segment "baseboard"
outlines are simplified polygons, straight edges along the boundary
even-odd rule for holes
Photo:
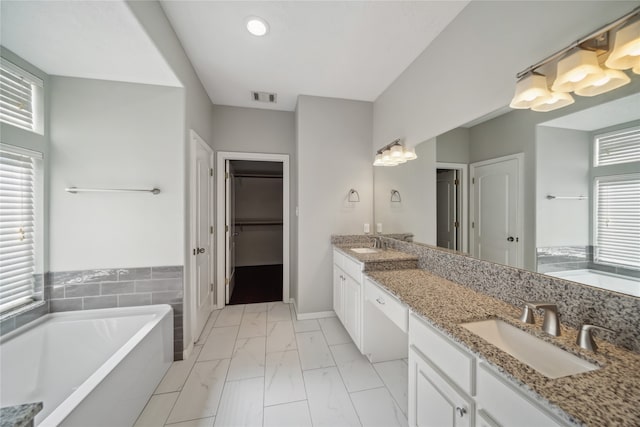
[[[193,351],[194,349],[194,345],[192,341],[187,348],[183,349],[183,360],[187,360]]]
[[[296,320],[306,320],[324,318],[336,317],[334,310],[328,311],[317,312],[305,313],[299,313],[297,307],[295,299],[291,298],[289,303],[293,304]]]

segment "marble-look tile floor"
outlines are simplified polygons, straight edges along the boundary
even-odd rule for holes
[[[357,349],[337,318],[297,321],[290,305],[277,302],[230,306],[212,313],[189,360],[174,362],[137,420],[135,427],[290,426],[376,426],[387,427],[407,425],[407,364],[405,359],[371,364]]]

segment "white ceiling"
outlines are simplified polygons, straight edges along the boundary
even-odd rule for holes
[[[172,86],[182,86],[177,78],[124,1],[25,1],[1,0],[1,26],[0,39],[3,46],[48,74],[54,75]]]
[[[293,111],[299,94],[374,101],[456,16],[467,5],[467,1],[187,1],[161,0],[162,6],[213,103],[245,107],[266,108]],[[245,30],[245,19],[250,16],[260,16],[270,24],[270,33],[264,37],[254,37]],[[252,101],[250,91],[277,92],[278,104],[268,104]]]
[[[586,131],[592,131],[609,127],[637,120],[640,120],[640,93],[637,93],[580,111],[539,124],[545,126]]]

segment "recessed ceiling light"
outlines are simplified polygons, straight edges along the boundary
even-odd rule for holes
[[[258,17],[249,17],[246,21],[246,25],[247,29],[252,35],[259,36],[263,36],[267,34],[269,30],[269,26],[267,22],[263,19]]]

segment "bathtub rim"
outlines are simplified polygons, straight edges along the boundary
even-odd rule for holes
[[[107,376],[136,346],[153,329],[166,318],[173,324],[173,308],[166,303],[146,306],[122,307],[49,313],[7,334],[0,339],[0,345],[50,320],[69,318],[80,320],[86,320],[125,317],[137,315],[155,314],[154,318],[150,319],[106,360],[69,395],[37,425],[44,427],[60,425],[93,389],[102,383]]]
[[[640,284],[640,278],[633,277],[605,271],[586,268],[583,269],[555,271],[551,272],[544,272],[545,275],[564,280],[581,285],[607,292],[623,295],[626,297],[640,298],[640,293],[638,294],[624,292],[581,282],[574,280],[573,277],[585,273],[601,276],[606,276],[624,280]]]

